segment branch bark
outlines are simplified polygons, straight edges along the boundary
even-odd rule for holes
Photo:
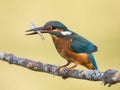
[[[77,70],[75,69],[71,71],[68,73],[66,73],[67,69],[67,68],[62,69],[64,70],[58,70],[56,69],[60,66],[57,66],[49,64],[45,64],[41,62],[37,62],[33,60],[30,60],[28,59],[15,56],[13,54],[9,54],[1,52],[0,53],[0,60],[8,62],[8,63],[18,65],[32,70],[40,72],[43,72],[56,75],[58,76],[62,76],[63,79],[65,79],[69,77],[70,78],[74,78],[87,80],[94,81],[101,81],[105,84],[103,85],[108,85],[109,87],[114,84],[119,83],[120,83],[120,72],[116,70],[109,69],[104,72],[101,72],[97,70]]]

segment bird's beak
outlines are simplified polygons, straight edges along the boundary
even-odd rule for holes
[[[43,27],[40,27],[28,30],[25,32],[32,32],[25,35],[29,35],[40,34],[37,32],[45,33],[49,33],[50,31],[49,30],[45,30],[45,29],[44,25]]]

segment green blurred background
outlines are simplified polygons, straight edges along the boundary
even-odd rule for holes
[[[120,70],[120,0],[0,0],[0,51],[6,52],[8,53],[12,53],[18,56],[25,57],[30,59],[39,60],[45,63],[48,63],[56,65],[62,65],[67,62],[59,56],[52,42],[51,38],[48,34],[44,35],[46,40],[42,42],[38,35],[34,36],[25,36],[25,30],[28,30],[30,22],[34,22],[37,26],[41,26],[48,21],[53,20],[58,20],[62,22],[66,25],[72,30],[87,38],[89,40],[96,44],[99,48],[98,52],[94,53],[100,70],[103,71],[110,68]],[[59,77],[51,75],[45,73],[35,72],[15,65],[11,65],[5,62],[0,61],[0,90],[97,90],[120,90],[120,84],[115,85],[110,88],[103,86],[102,82],[93,82],[84,80],[72,79],[71,78],[64,80]],[[81,66],[78,66],[77,69],[87,69]]]

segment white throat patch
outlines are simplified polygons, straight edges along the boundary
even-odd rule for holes
[[[73,33],[69,31],[62,31],[61,34],[65,36],[67,35],[71,35]]]

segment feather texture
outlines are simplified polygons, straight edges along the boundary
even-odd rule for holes
[[[74,52],[79,53],[88,53],[89,54],[94,52],[97,51],[97,47],[92,43],[86,39],[81,36],[77,34],[73,33],[73,35],[71,35],[72,40],[73,40],[70,45],[70,47]]]
[[[89,57],[89,60],[92,64],[94,68],[94,69],[98,70],[98,66],[97,65],[94,57],[93,54],[89,54],[88,59]]]

